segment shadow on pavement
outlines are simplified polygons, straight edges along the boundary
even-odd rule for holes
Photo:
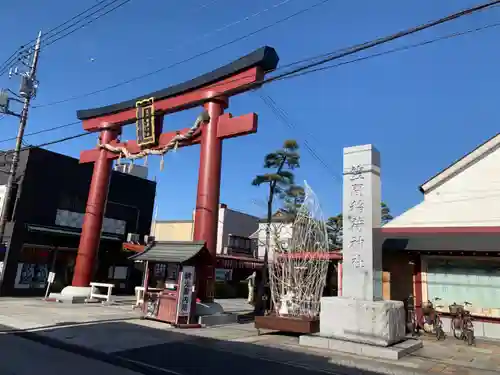
[[[227,328],[227,340],[205,337],[221,333],[217,328],[206,328],[190,334],[166,329],[157,329],[123,321],[108,322],[102,321],[94,324],[90,323],[43,328],[33,332],[14,330],[4,334],[11,334],[55,348],[78,354],[85,357],[98,360],[147,375],[167,374],[182,375],[206,375],[223,374],[248,375],[263,374],[290,375],[326,373],[344,375],[356,375],[360,374],[375,375],[380,373],[330,364],[327,357],[244,342],[228,341],[235,337],[235,332]]]

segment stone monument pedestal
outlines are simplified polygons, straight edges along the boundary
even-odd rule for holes
[[[422,341],[406,337],[405,310],[402,301],[365,301],[347,297],[323,297],[321,301],[320,324],[320,332],[315,335],[305,335],[300,337],[299,341],[301,345],[325,349],[329,349],[351,354],[385,359],[396,360],[423,347]]]
[[[405,312],[403,302],[397,301],[365,301],[347,297],[323,297],[321,301],[320,324],[320,335],[326,337],[335,338],[349,341],[381,346],[388,346],[403,341],[406,335]]]

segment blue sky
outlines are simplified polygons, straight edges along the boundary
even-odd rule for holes
[[[441,169],[498,132],[498,69],[500,57],[497,27],[485,31],[269,85],[262,89],[284,109],[296,125],[293,129],[283,126],[256,94],[245,94],[231,99],[230,110],[234,115],[257,112],[259,116],[259,132],[253,135],[224,142],[221,201],[230,207],[257,215],[264,215],[265,190],[250,186],[253,176],[261,171],[264,154],[277,148],[288,138],[306,141],[329,167],[328,170],[303,148],[301,169],[297,171],[298,181],[307,180],[317,194],[327,216],[339,213],[341,205],[342,147],[372,142],[382,153],[383,198],[397,215],[422,200],[417,187]],[[251,1],[211,0],[133,0],[123,7],[42,51],[39,69],[40,88],[34,106],[93,91],[179,61],[283,18],[320,0],[257,0]],[[32,110],[27,131],[31,132],[75,121],[76,110],[110,104],[174,84],[211,70],[265,45],[275,47],[283,64],[396,32],[478,3],[478,1],[394,0],[331,0],[325,4],[242,41],[139,81],[78,100]],[[46,31],[92,5],[97,1],[29,0],[2,4],[0,18],[4,33],[0,55],[1,62],[21,45],[35,37],[39,29]],[[152,175],[157,175],[159,219],[189,218],[195,203],[199,149],[191,146],[166,157],[164,172],[158,172],[159,160],[149,161]],[[376,52],[454,32],[500,22],[500,9],[494,8],[378,48]],[[54,151],[78,157],[80,150],[95,147],[96,138],[92,135],[49,147]],[[166,130],[190,126],[198,112],[188,111],[165,118]],[[81,132],[78,125],[25,139],[31,145]],[[17,118],[0,120],[2,140],[16,135]],[[17,90],[18,82],[0,76],[0,86]],[[123,138],[134,138],[134,127],[128,127]],[[13,142],[5,142],[1,148],[13,147]],[[245,18],[266,9],[261,15]]]

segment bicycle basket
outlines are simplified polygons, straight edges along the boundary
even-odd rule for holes
[[[463,305],[459,305],[454,303],[455,304],[450,305],[449,308],[449,312],[454,315],[459,314],[464,312],[464,307]]]

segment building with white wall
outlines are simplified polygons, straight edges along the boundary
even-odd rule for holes
[[[419,189],[423,194],[422,201],[381,228],[384,239],[384,262],[387,272],[391,274],[391,288],[395,290],[401,287],[408,278],[408,273],[413,273],[413,292],[418,313],[423,303],[438,299],[445,318],[452,303],[462,304],[466,301],[473,304],[468,309],[474,315],[475,335],[500,339],[500,135],[499,133],[422,184]]]
[[[293,219],[281,211],[277,211],[273,216],[270,228],[270,243],[268,257],[269,262],[272,262],[274,258],[274,254],[273,249],[280,247],[286,249],[290,244],[293,233]],[[258,258],[263,260],[264,258],[266,246],[266,239],[267,219],[265,218],[259,220],[258,229],[251,237],[257,241],[257,254]]]
[[[423,201],[390,222],[384,227],[463,227],[500,226],[500,135],[496,135],[480,146],[422,184],[420,189],[423,194]]]

